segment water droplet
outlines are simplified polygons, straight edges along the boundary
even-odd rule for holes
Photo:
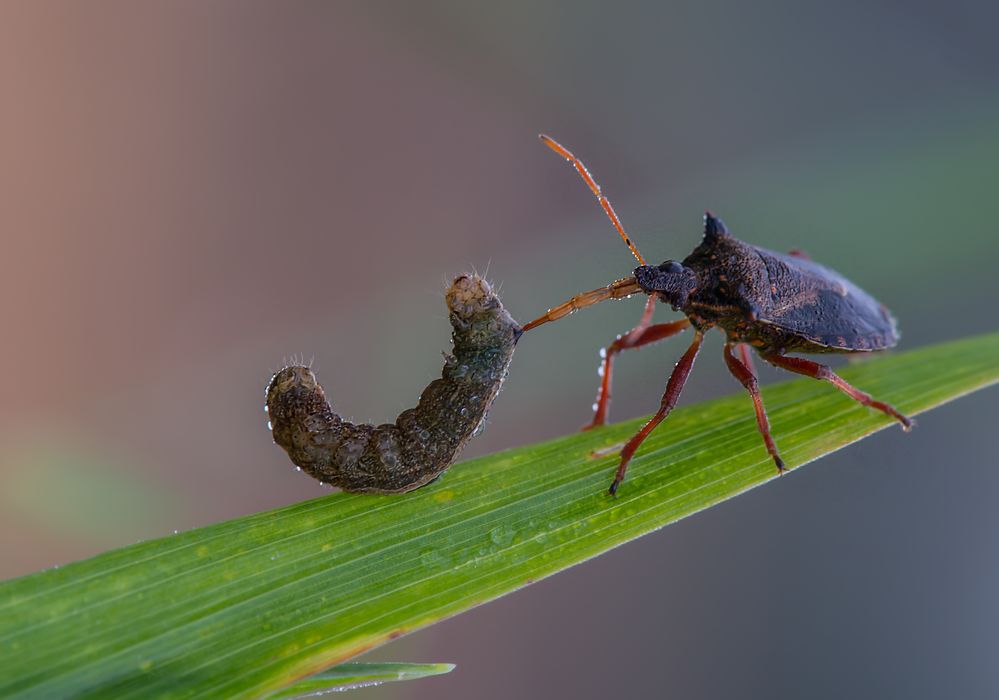
[[[598,408],[598,403],[596,402],[594,402],[591,407],[594,412],[596,412]]]
[[[440,568],[446,565],[447,561],[444,555],[438,550],[429,548],[422,551],[420,555],[421,564],[426,568]]]
[[[266,405],[265,403],[264,408],[265,413],[267,413],[269,412],[269,408],[267,404]]]
[[[507,525],[497,526],[490,531],[490,538],[495,545],[500,546],[508,545],[513,539],[515,532],[511,526]]]
[[[601,347],[599,352],[599,356],[602,358],[606,358],[607,354],[607,352],[606,348]]]
[[[603,364],[602,364],[598,367],[597,371],[598,377],[603,377],[605,373]]]
[[[268,430],[273,430],[272,424],[270,420],[268,420],[267,425]]]

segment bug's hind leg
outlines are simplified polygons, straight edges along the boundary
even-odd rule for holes
[[[631,331],[619,337],[602,351],[601,380],[596,401],[593,418],[582,430],[587,430],[606,424],[611,396],[613,361],[614,356],[623,350],[641,347],[666,339],[682,331],[691,324],[686,318],[673,322],[651,325],[651,320],[654,309],[656,297],[650,295],[640,321]]]
[[[782,356],[776,352],[762,355],[764,359],[776,366],[796,373],[830,382],[840,390],[863,405],[879,410],[897,420],[905,431],[909,431],[914,424],[912,420],[887,403],[875,400],[868,394],[857,389],[841,378],[827,366],[804,358]]]
[[[658,411],[646,424],[643,428],[628,441],[621,452],[621,461],[609,490],[610,495],[615,495],[620,484],[623,480],[629,463],[636,450],[648,436],[668,415],[676,403],[702,344],[703,332],[696,329],[692,343],[676,365],[671,374]]]
[[[730,372],[748,391],[753,401],[758,428],[763,438],[767,450],[772,457],[780,474],[785,470],[784,463],[779,454],[770,431],[770,427],[766,411],[759,391],[758,382],[749,360],[749,355],[744,344],[740,344],[739,349],[742,359],[736,357],[732,351],[733,343],[726,343],[724,350],[724,358]]]

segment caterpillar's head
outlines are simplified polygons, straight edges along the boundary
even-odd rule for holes
[[[519,338],[523,331],[502,305],[498,297],[489,284],[481,277],[473,272],[457,276],[446,291],[445,299],[452,318],[452,322],[456,329],[463,328],[481,335],[484,343],[495,343],[495,334],[508,334],[514,344]]]
[[[445,294],[445,300],[450,311],[461,318],[469,319],[478,314],[487,313],[498,305],[498,299],[489,284],[482,278],[475,274],[462,274],[454,279]]]
[[[293,415],[313,413],[328,407],[324,392],[311,368],[296,365],[283,368],[273,376],[266,390],[266,403],[267,411],[272,421],[279,421]]]

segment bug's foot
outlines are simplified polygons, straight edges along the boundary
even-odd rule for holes
[[[606,419],[602,416],[595,416],[591,421],[580,428],[580,432],[585,432],[596,428],[603,427],[606,423]]]
[[[622,480],[616,478],[612,483],[608,490],[609,495],[616,498],[617,491],[620,484]]]
[[[777,455],[773,455],[774,461],[776,465],[778,475],[783,475],[787,470],[787,469],[781,457]]]
[[[872,402],[872,406],[880,410],[898,421],[905,432],[909,432],[915,424],[913,420],[900,412],[890,405],[882,402]]]

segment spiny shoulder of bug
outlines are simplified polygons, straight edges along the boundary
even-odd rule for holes
[[[682,261],[669,259],[658,265],[642,265],[636,268],[633,273],[639,286],[647,294],[655,294],[677,311],[688,311],[690,300],[713,302],[719,291],[724,289],[727,281],[734,290],[751,274],[755,256],[746,254],[752,252],[752,247],[731,235],[722,220],[707,212],[704,216],[704,231],[701,243]]]

